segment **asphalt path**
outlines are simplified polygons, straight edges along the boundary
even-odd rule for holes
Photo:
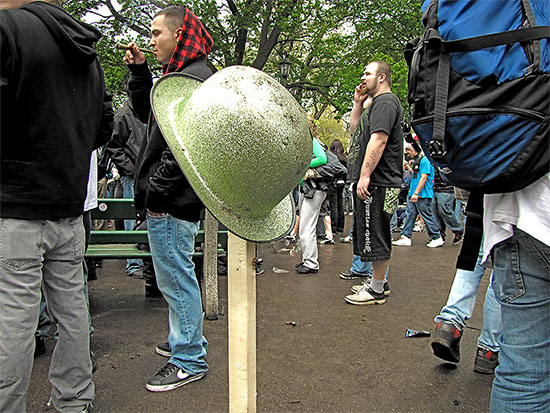
[[[257,410],[261,412],[435,412],[489,411],[492,376],[474,373],[473,366],[477,341],[482,325],[482,307],[489,276],[487,270],[478,293],[478,303],[462,338],[460,364],[447,363],[433,356],[429,337],[404,337],[407,329],[434,331],[433,318],[445,304],[455,271],[454,266],[460,247],[449,242],[439,249],[426,248],[427,233],[414,233],[412,247],[394,247],[389,274],[391,294],[383,305],[354,306],[346,303],[343,298],[357,282],[339,279],[338,273],[349,268],[352,254],[351,244],[319,245],[321,271],[314,275],[295,274],[294,265],[300,261],[300,254],[282,242],[258,245],[258,255],[264,259],[265,274],[257,276]],[[106,261],[98,273],[98,279],[89,283],[93,326],[95,330],[92,348],[97,357],[99,368],[94,374],[96,393],[95,412],[228,412],[227,303],[227,277],[219,277],[220,309],[219,320],[205,321],[204,333],[209,342],[207,361],[211,367],[205,378],[170,392],[152,393],[145,390],[145,383],[168,360],[154,353],[155,345],[168,339],[167,307],[163,299],[145,298],[143,281],[124,276],[124,260]],[[50,390],[48,371],[55,339],[48,337],[46,354],[36,359],[28,393],[27,410],[31,412],[45,412]]]

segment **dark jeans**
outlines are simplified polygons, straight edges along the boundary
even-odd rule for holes
[[[327,195],[330,203],[332,228],[333,232],[343,232],[345,224],[344,196],[343,192],[344,190],[344,185],[336,185],[334,182],[329,185],[328,193]]]

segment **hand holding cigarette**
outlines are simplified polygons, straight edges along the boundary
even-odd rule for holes
[[[117,49],[124,50],[131,50],[134,48],[130,45],[134,44],[135,45],[134,43],[130,43],[129,45],[119,44],[117,44]],[[153,50],[142,48],[139,47],[137,48],[140,52],[145,53],[154,53]]]
[[[128,65],[135,64],[139,65],[145,63],[146,60],[143,51],[147,49],[142,49],[138,48],[136,44],[131,42],[127,45],[120,44],[116,46],[120,49],[125,49],[126,51],[123,61]],[[152,51],[147,51],[150,52]]]

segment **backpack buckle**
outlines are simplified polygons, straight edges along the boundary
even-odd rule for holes
[[[427,143],[427,148],[429,149],[431,157],[435,162],[443,164],[448,162],[447,156],[447,152],[444,144],[440,142],[435,140],[431,140],[431,141]]]

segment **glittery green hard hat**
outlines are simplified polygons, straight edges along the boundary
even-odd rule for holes
[[[312,152],[312,140],[306,115],[298,103],[284,87],[268,75],[256,69],[242,66],[230,66],[219,71],[203,82],[191,76],[180,73],[172,73],[161,78],[155,85],[151,93],[153,111],[159,126],[170,148],[194,190],[213,215],[231,231],[245,239],[257,242],[266,242],[278,239],[290,232],[294,225],[296,215],[293,201],[289,194],[303,176],[308,167]]]

